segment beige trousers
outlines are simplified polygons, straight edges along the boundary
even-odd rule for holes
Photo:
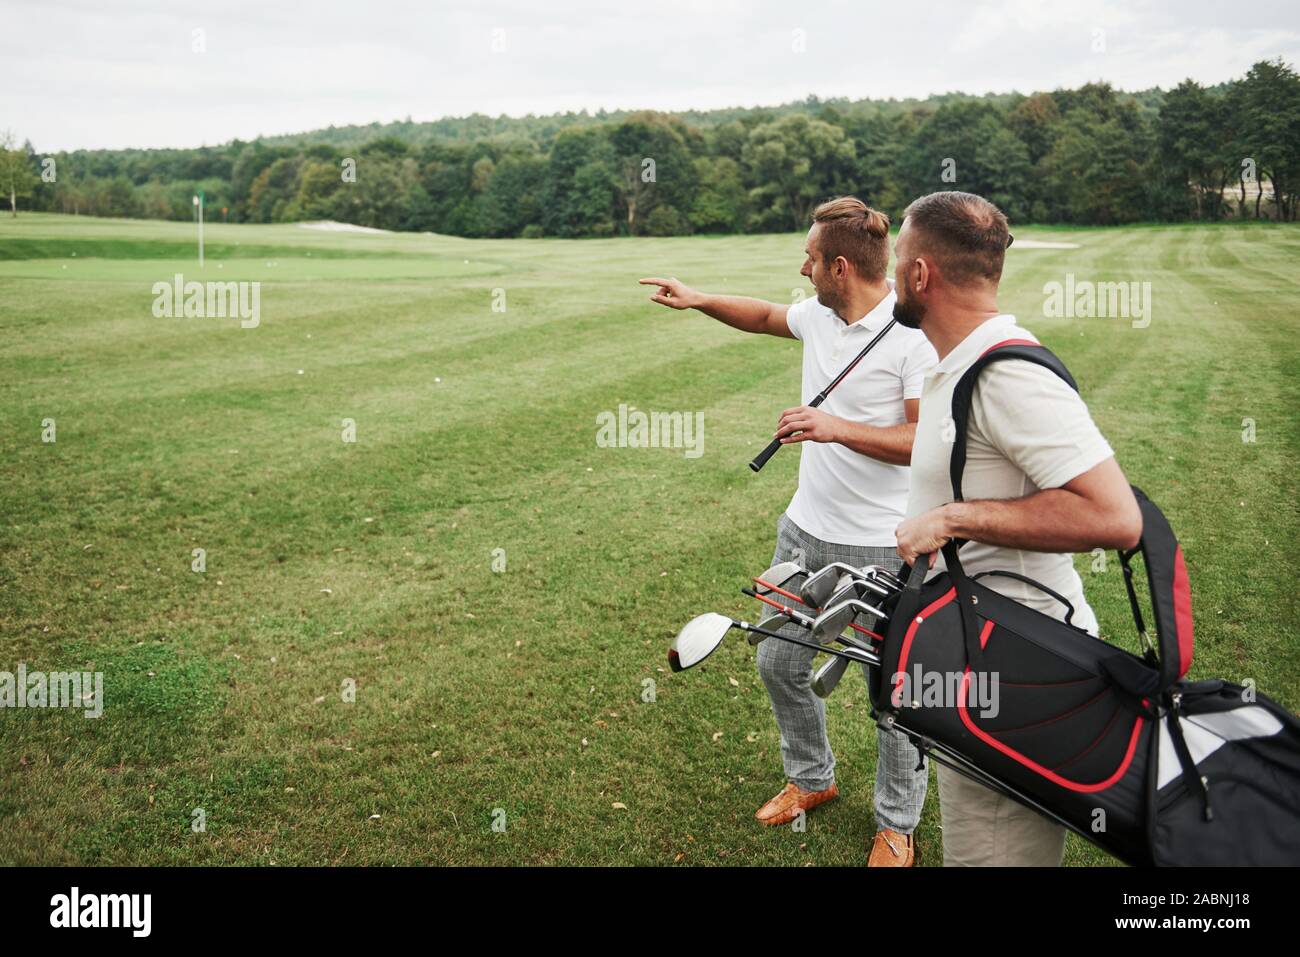
[[[1053,867],[1061,865],[1066,829],[1013,800],[997,793],[943,766],[938,766],[937,773],[941,812],[944,866],[1010,866]]]

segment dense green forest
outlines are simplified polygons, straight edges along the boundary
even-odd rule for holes
[[[914,196],[949,187],[977,192],[997,202],[1015,222],[1096,224],[1246,217],[1294,220],[1300,182],[1300,75],[1281,60],[1259,62],[1243,77],[1209,88],[1187,80],[1173,89],[1124,94],[1101,82],[1071,90],[976,97],[951,94],[921,101],[807,100],[778,107],[679,113],[631,112],[494,118],[482,116],[337,128],[203,148],[39,153],[30,144],[5,150],[0,170],[6,205],[87,215],[187,219],[193,216],[192,194],[204,190],[208,218],[248,223],[332,219],[366,226],[477,237],[653,235],[782,231],[803,227],[813,205],[832,194],[853,193],[896,216]]]

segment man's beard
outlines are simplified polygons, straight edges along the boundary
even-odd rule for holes
[[[815,287],[815,293],[820,304],[832,311],[838,317],[845,322],[842,311],[845,304],[837,295],[834,289],[823,290]]]
[[[899,324],[912,329],[920,329],[922,321],[926,313],[925,304],[917,300],[909,300],[905,301],[901,298],[897,298],[893,307],[893,316]]]

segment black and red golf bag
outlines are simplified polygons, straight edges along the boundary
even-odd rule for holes
[[[1300,720],[1274,702],[1237,684],[1183,679],[1193,659],[1193,628],[1189,582],[1180,547],[1162,512],[1135,486],[1144,524],[1140,544],[1118,554],[1142,647],[1140,656],[1094,637],[1071,623],[1072,609],[1064,597],[1010,571],[965,575],[956,542],[944,547],[946,570],[926,583],[926,561],[916,562],[895,602],[881,649],[882,665],[871,674],[871,694],[878,721],[906,733],[925,754],[1043,813],[1130,865],[1300,865]],[[1061,361],[1041,345],[1016,341],[989,349],[964,375],[954,391],[952,415],[957,430],[950,472],[955,500],[960,500],[971,396],[981,371],[992,362],[1015,359],[1043,365],[1077,388]],[[983,580],[1007,575],[1050,594],[1065,607],[1062,621],[997,593]],[[1140,555],[1148,586],[1154,635],[1146,631],[1133,563]],[[978,692],[996,680],[996,709]]]

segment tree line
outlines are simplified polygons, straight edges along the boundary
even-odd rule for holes
[[[1170,90],[1125,94],[1104,83],[1028,95],[941,96],[922,101],[809,100],[777,107],[672,114],[652,111],[511,118],[474,117],[336,129],[194,149],[106,150],[43,154],[7,142],[0,158],[0,182],[6,199],[27,208],[87,215],[192,219],[194,192],[204,190],[208,220],[263,223],[332,219],[364,226],[480,237],[572,237],[787,231],[805,227],[812,206],[829,196],[851,192],[896,217],[913,197],[939,189],[961,189],[987,196],[1018,222],[1093,224],[1245,218],[1295,220],[1300,189],[1300,77],[1287,62],[1258,62],[1243,77],[1209,88],[1189,79]]]

